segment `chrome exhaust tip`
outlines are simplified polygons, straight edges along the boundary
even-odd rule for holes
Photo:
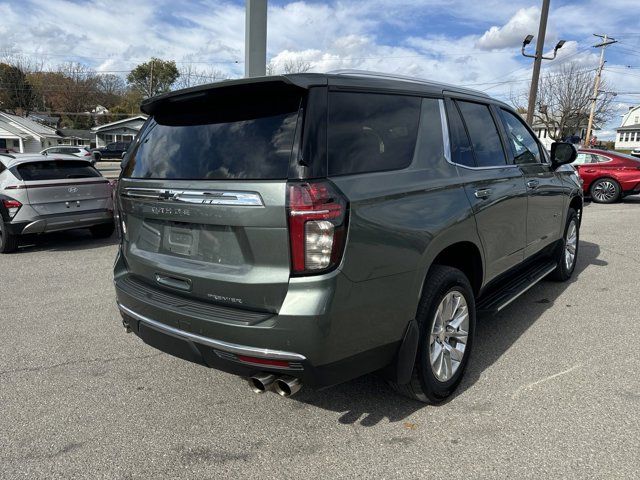
[[[251,388],[254,393],[263,393],[270,389],[276,379],[275,375],[267,373],[263,373],[252,376],[247,380]]]
[[[297,393],[302,387],[302,382],[297,378],[288,376],[284,376],[279,378],[275,381],[274,390],[275,392],[284,397],[288,397]]]

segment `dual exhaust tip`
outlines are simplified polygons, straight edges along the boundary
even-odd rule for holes
[[[249,378],[248,381],[253,392],[258,393],[263,393],[269,390],[272,390],[276,393],[284,397],[288,397],[295,394],[302,388],[302,382],[297,378],[289,376],[278,376],[268,373],[260,373]]]

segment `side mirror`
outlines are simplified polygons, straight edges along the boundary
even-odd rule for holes
[[[559,142],[554,142],[551,146],[551,161],[554,168],[556,168],[562,165],[569,164],[575,161],[577,157],[578,153],[576,148],[573,144],[569,143]]]

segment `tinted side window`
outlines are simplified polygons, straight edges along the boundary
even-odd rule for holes
[[[426,98],[422,100],[421,118],[416,149],[416,155],[419,155],[426,165],[431,166],[437,165],[444,158],[445,152],[443,133],[442,121],[440,113],[440,102],[438,99]]]
[[[507,133],[514,158],[514,163],[519,164],[542,163],[539,144],[520,119],[511,112],[501,109],[500,111],[504,126]]]
[[[357,173],[401,169],[409,166],[413,158],[419,121],[421,98],[393,95],[361,93],[331,92],[329,97],[327,134],[328,138],[328,167],[329,175],[353,174]]]
[[[465,123],[474,150],[477,167],[501,166],[506,164],[506,159],[498,131],[488,106],[486,105],[461,101],[456,101],[459,107]]]
[[[451,143],[451,151],[452,161],[457,164],[472,167],[476,166],[470,141],[468,136],[457,106],[452,102],[449,109],[448,114]]]

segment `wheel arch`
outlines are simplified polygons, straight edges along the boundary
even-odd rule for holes
[[[579,221],[581,222],[582,220],[583,208],[583,200],[580,195],[576,195],[571,198],[568,209],[573,209],[577,212]]]
[[[438,265],[449,266],[461,270],[468,278],[473,290],[474,295],[478,295],[482,287],[484,279],[484,261],[481,247],[476,243],[470,240],[459,240],[452,243],[440,246],[432,250],[430,256],[430,260],[423,271],[419,293],[420,297],[422,295],[425,283],[433,266]]]

